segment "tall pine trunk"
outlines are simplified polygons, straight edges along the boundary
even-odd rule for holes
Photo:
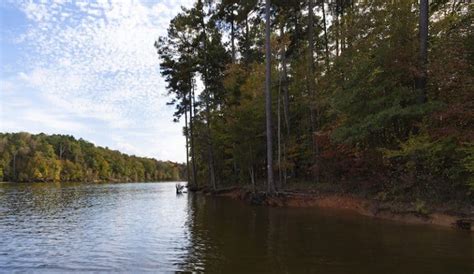
[[[334,13],[335,36],[335,42],[336,56],[337,58],[340,54],[339,39],[340,35],[340,31],[339,12],[339,1],[336,1],[336,9]]]
[[[192,167],[193,181],[192,183],[193,187],[197,188],[198,186],[197,174],[196,165],[194,138],[193,127],[193,113],[195,116],[195,110],[194,105],[195,107],[194,100],[194,83],[192,79],[191,80],[191,90],[189,94],[189,103],[190,119],[189,123],[190,131],[191,154],[192,163]]]
[[[211,118],[209,102],[206,102],[206,121],[207,137],[208,145],[207,143],[208,151],[208,158],[209,174],[213,190],[217,190],[217,185],[216,181],[214,165],[215,164],[214,160],[213,145],[212,139],[211,126],[210,122]],[[208,97],[209,99],[209,94]]]
[[[272,147],[273,149],[272,140],[272,112],[271,89],[271,64],[270,25],[270,0],[266,0],[265,3],[265,46],[266,68],[265,95],[266,93],[266,118],[267,152],[267,192],[272,195],[276,190],[273,175],[273,154]]]
[[[318,155],[318,147],[313,137],[316,132],[316,115],[317,111],[314,105],[314,101],[316,97],[315,95],[314,80],[315,82],[314,68],[315,64],[314,53],[314,21],[313,0],[308,0],[308,49],[308,63],[309,77],[308,86],[309,94],[311,99],[309,108],[310,112],[310,118],[311,128],[310,141],[312,148],[312,152],[313,164],[318,165],[317,161]],[[319,180],[319,176],[314,176],[314,179],[317,183]]]
[[[419,103],[425,103],[427,99],[426,91],[427,77],[428,48],[428,35],[429,13],[429,0],[420,0],[420,5],[419,28],[420,50],[419,57],[420,75],[417,84],[417,88],[419,91]]]
[[[186,159],[186,166],[187,180],[188,184],[191,184],[190,178],[190,174],[189,155],[189,141],[188,118],[188,111],[187,113],[188,106],[186,103],[186,98],[184,98],[185,106],[185,133]]]
[[[325,60],[326,70],[329,70],[329,42],[327,32],[326,16],[325,5],[325,1],[323,0],[322,3],[322,8],[323,22],[323,26],[325,45]]]
[[[205,111],[207,135],[208,164],[209,174],[210,179],[212,188],[215,190],[217,189],[216,176],[215,178],[214,157],[213,146],[211,128],[211,114],[210,107],[211,95],[208,88],[208,74],[207,70],[208,66],[207,57],[207,49],[208,51],[207,42],[207,37],[206,26],[204,20],[204,14],[200,19],[200,23],[202,28],[203,34],[204,68],[203,75],[204,77],[203,81],[204,87],[203,91],[205,96]],[[201,0],[199,0],[200,5],[199,6],[203,7]],[[202,9],[202,15],[204,12]]]
[[[279,88],[277,106],[277,139],[278,147],[277,145],[278,151],[277,149],[278,163],[278,172],[279,176],[278,181],[279,186],[281,189],[282,183],[282,174],[281,155],[281,106],[281,92],[280,88]],[[280,79],[280,83],[279,87],[282,87],[281,86],[281,77]]]
[[[286,51],[284,46],[282,46],[280,54],[280,56],[282,67],[281,83],[283,92],[283,112],[287,136],[291,135],[290,134],[289,110],[289,102],[288,81],[288,76],[286,60]],[[282,24],[280,27],[280,34],[283,39],[284,36],[284,29]]]

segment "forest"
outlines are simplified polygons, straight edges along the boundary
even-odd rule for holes
[[[154,159],[130,156],[114,150],[97,146],[82,139],[76,140],[73,136],[63,135],[30,134],[25,132],[18,133],[0,133],[0,181],[24,182],[131,182],[177,180],[184,178],[185,166],[177,163],[158,161]]]
[[[474,186],[474,50],[473,5],[467,1],[411,1],[292,0],[242,1],[232,0],[208,1],[196,0],[192,8],[184,8],[169,24],[167,35],[158,38],[155,42],[161,73],[165,78],[171,100],[169,104],[175,106],[174,120],[183,120],[186,143],[188,179],[195,188],[217,189],[232,186],[255,187],[271,193],[300,184],[328,190],[362,194],[384,200],[397,200],[445,202],[455,201],[472,203]]]

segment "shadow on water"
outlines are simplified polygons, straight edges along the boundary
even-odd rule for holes
[[[130,183],[122,184],[0,184],[0,271],[110,271],[198,271],[228,273],[412,273],[471,273],[473,269],[473,238],[472,233],[422,225],[408,225],[349,214],[334,210],[283,208],[252,206],[230,199],[190,193],[177,196],[174,183]]]
[[[398,273],[470,273],[473,268],[473,238],[471,233],[423,225],[410,225],[358,216],[339,211],[328,210],[266,207],[251,206],[225,198],[189,195],[189,203],[192,211],[190,226],[192,253],[184,264],[186,270],[204,269],[211,272],[232,273],[279,273],[379,273],[383,272]]]

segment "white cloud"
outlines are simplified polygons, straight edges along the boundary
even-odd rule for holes
[[[23,7],[26,14],[28,18],[37,22],[49,20],[51,19],[50,17],[51,13],[48,12],[47,7],[44,3],[36,3],[31,1],[26,3],[25,3]]]
[[[3,93],[10,93],[15,91],[15,84],[8,80],[2,79],[0,79],[0,94]]]
[[[68,120],[68,118],[63,115],[52,114],[48,112],[44,112],[34,111],[28,110],[23,113],[23,119],[30,123],[34,123],[41,127],[49,128],[53,130],[62,130],[67,129],[73,132],[78,132],[86,130],[86,127],[80,123],[73,121]]]
[[[29,87],[39,91],[40,95],[59,110],[72,115],[78,119],[95,119],[106,124],[103,134],[108,134],[107,130],[119,130],[126,132],[136,129],[150,134],[150,136],[132,139],[147,145],[145,146],[127,141],[125,133],[112,140],[116,147],[138,155],[160,157],[168,157],[173,160],[184,160],[184,142],[180,125],[171,122],[173,110],[166,106],[165,85],[159,74],[158,58],[153,44],[157,37],[165,34],[170,19],[180,10],[180,6],[191,6],[192,0],[173,1],[167,0],[153,3],[136,1],[77,1],[73,2],[57,0],[46,4],[29,1],[19,3],[19,7],[32,23],[25,34],[19,36],[16,42],[24,44],[29,49],[27,61],[21,65],[25,69],[16,77]],[[71,122],[64,117],[43,113],[36,115],[30,111],[23,119],[32,122],[47,121],[51,128],[71,128],[78,131],[86,127],[78,122]],[[156,146],[152,153],[149,146]],[[7,85],[5,90],[12,90]],[[165,138],[167,142],[158,141]],[[151,137],[153,141],[146,140]]]

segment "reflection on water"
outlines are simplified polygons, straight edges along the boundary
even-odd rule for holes
[[[266,272],[321,273],[473,273],[473,233],[428,226],[406,225],[352,215],[341,212],[313,209],[254,207],[233,200],[191,194],[176,196],[174,183],[131,183],[127,184],[0,184],[0,271],[26,270],[139,271],[198,271],[232,273]]]

